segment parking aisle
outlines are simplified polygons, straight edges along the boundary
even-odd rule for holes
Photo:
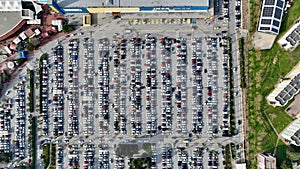
[[[191,62],[191,70],[192,76],[191,78],[192,82],[191,87],[192,85],[192,97],[191,101],[192,105],[191,107],[192,112],[190,113],[192,118],[190,121],[191,130],[194,134],[201,135],[202,133],[202,129],[204,124],[203,121],[203,84],[202,80],[203,74],[203,64],[202,39],[200,38],[194,38],[192,42],[192,55],[191,59],[189,59]]]
[[[208,108],[207,107],[207,82],[208,84],[207,76],[208,61],[206,57],[207,57],[207,47],[205,39],[202,39],[203,58],[203,59],[203,79],[202,84],[203,82],[203,91],[202,89],[203,97],[203,123],[204,123],[202,135],[204,138],[208,138],[208,129],[209,127],[207,113]]]
[[[178,125],[177,129],[178,133],[187,133],[187,115],[188,111],[187,102],[187,69],[187,48],[186,39],[184,38],[177,38],[176,41],[176,77],[176,85],[177,97],[176,101],[177,119],[177,125]]]
[[[109,69],[110,71],[109,58],[109,40],[107,39],[100,39],[99,41],[99,45],[98,72],[98,82],[99,94],[98,98],[99,118],[99,134],[104,135],[108,134],[114,130],[110,131],[110,114],[109,103],[110,97],[109,99],[110,89],[110,74]]]
[[[142,65],[146,66],[143,70],[144,70],[145,76],[142,77],[142,81],[145,82],[146,90],[146,92],[143,92],[143,98],[147,98],[143,101],[145,109],[143,112],[146,112],[144,117],[145,127],[144,126],[147,135],[156,135],[157,133],[157,80],[157,69],[156,42],[156,38],[151,36],[151,34],[146,34],[145,37],[146,37],[145,42],[145,55],[143,59],[146,62],[142,62]]]
[[[171,57],[171,51],[172,39],[167,37],[162,37],[161,39],[160,37],[161,53],[161,68],[162,66],[161,75],[161,84],[162,82],[161,91],[161,96],[162,100],[161,103],[161,112],[162,110],[161,117],[161,131],[163,135],[169,135],[172,133],[173,125],[176,129],[177,126],[176,123],[172,123],[176,120],[174,120],[174,116],[172,110],[172,99],[171,95],[172,91],[172,65],[173,65]]]
[[[84,48],[84,55],[83,72],[84,70],[83,77],[83,95],[82,104],[83,110],[82,114],[83,120],[83,129],[85,136],[94,134],[94,102],[94,96],[95,94],[94,89],[95,91],[94,84],[94,40],[89,38],[86,38],[83,44]]]
[[[134,135],[141,135],[142,133],[142,95],[141,84],[142,86],[141,79],[142,74],[141,49],[141,39],[139,38],[132,38],[130,41],[130,54],[131,52],[130,61],[130,74],[131,80],[130,84],[131,110],[131,134]]]

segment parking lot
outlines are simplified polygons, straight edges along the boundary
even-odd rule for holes
[[[76,104],[79,110],[83,110],[82,119],[83,128],[78,130],[94,139],[93,132],[97,132],[107,140],[117,134],[127,139],[147,135],[158,137],[163,135],[172,136],[187,135],[184,139],[176,138],[182,144],[176,146],[168,144],[170,150],[166,150],[171,157],[156,157],[164,159],[162,164],[158,161],[157,166],[174,169],[174,165],[179,168],[184,168],[192,163],[196,165],[216,167],[221,166],[219,159],[221,148],[217,146],[210,151],[201,146],[193,148],[186,147],[184,143],[193,143],[197,137],[206,138],[206,141],[213,143],[216,138],[220,138],[228,132],[228,123],[229,119],[228,112],[228,41],[225,37],[226,33],[221,31],[218,36],[210,37],[197,37],[193,34],[182,37],[163,36],[153,33],[145,33],[138,37],[118,38],[104,38],[94,39],[89,36],[75,37],[70,40],[70,44],[78,42],[78,55],[73,55],[73,45],[69,52],[69,60],[64,63],[69,65],[68,76],[73,72],[73,78],[68,80],[68,100],[74,98],[82,100],[81,104]],[[84,159],[98,157],[102,159],[106,158],[108,162],[102,162],[96,163],[102,166],[121,166],[126,165],[122,157],[117,157],[112,164],[108,154],[114,154],[110,146],[107,150],[88,150],[82,154],[72,154],[68,157],[72,164],[87,167],[95,162]],[[77,119],[69,118],[68,135],[71,143],[79,138],[73,136],[70,132],[76,133],[76,127],[70,128]],[[75,68],[83,77],[76,83]],[[76,68],[76,59],[83,60],[81,69]],[[77,113],[69,106],[69,117]],[[85,142],[89,140],[80,136],[79,141]],[[77,84],[81,94],[76,95]],[[159,145],[157,151],[161,153]],[[203,158],[210,159],[204,162]]]
[[[224,155],[222,147],[231,142],[238,144],[243,141],[239,135],[235,137],[223,137],[229,135],[230,120],[229,103],[229,46],[228,33],[225,19],[213,22],[202,19],[190,20],[175,20],[170,19],[160,20],[139,21],[132,20],[114,20],[99,26],[81,28],[56,42],[51,42],[52,47],[46,47],[43,51],[49,54],[47,59],[42,60],[41,69],[42,77],[42,116],[38,119],[41,123],[39,132],[40,140],[51,138],[56,145],[56,168],[125,168],[129,166],[129,158],[115,153],[116,145],[126,142],[130,144],[151,143],[151,168],[223,168]],[[22,107],[17,111],[21,116],[25,113],[22,108],[24,92],[22,86],[17,91],[17,106]],[[24,142],[20,141],[20,148],[15,151],[15,156],[25,154],[21,151]],[[25,140],[20,132],[15,132],[12,137]],[[18,118],[17,122],[22,133],[23,120]],[[147,23],[156,21],[154,25]],[[131,25],[125,26],[130,21]]]
[[[199,165],[214,167],[222,167],[221,158],[221,147],[215,146],[217,142],[221,144],[222,136],[228,134],[229,121],[228,110],[228,65],[228,47],[227,32],[220,29],[210,36],[194,33],[176,33],[175,37],[170,33],[149,33],[145,32],[115,33],[110,36],[99,36],[94,31],[92,37],[87,30],[83,35],[76,35],[70,39],[75,39],[80,44],[78,48],[79,72],[78,86],[81,92],[77,99],[82,100],[78,106],[80,110],[94,110],[84,114],[78,124],[83,126],[80,131],[85,132],[89,127],[94,133],[100,133],[101,143],[108,143],[108,147],[103,150],[95,149],[93,157],[108,158],[107,162],[98,162],[97,164],[116,168],[128,165],[126,159],[120,156],[114,158],[114,145],[123,140],[151,135],[156,139],[164,136],[177,138],[173,140],[168,138],[166,142],[172,152],[172,160],[166,160],[162,163],[161,149],[162,145],[156,145],[158,155],[155,163],[158,167],[181,168],[192,163]],[[100,138],[91,133],[88,139],[81,137],[68,138],[71,145],[76,140],[87,142]],[[86,157],[78,155],[79,166],[88,166],[83,162]],[[200,141],[209,142],[211,146],[201,146]],[[198,146],[186,147],[184,143],[198,144]],[[122,139],[113,140],[116,134]],[[187,137],[179,138],[182,134]],[[174,145],[176,139],[179,143]],[[198,136],[202,139],[197,141]],[[206,158],[211,160],[202,160]]]

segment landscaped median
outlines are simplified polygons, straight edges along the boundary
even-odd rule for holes
[[[56,144],[46,143],[48,144],[44,144],[42,148],[43,152],[43,164],[44,168],[48,168],[49,165],[49,169],[55,169],[56,163]]]
[[[230,145],[231,144],[227,144],[225,147],[225,162],[226,160],[225,168],[227,169],[231,169],[232,167],[231,160]]]
[[[241,81],[240,82],[240,86],[241,88],[245,88],[246,86],[245,68],[245,63],[244,48],[244,40],[245,42],[244,38],[240,38],[239,41],[239,45],[240,61],[240,77]]]
[[[35,169],[36,159],[37,150],[36,148],[36,144],[37,136],[36,138],[37,131],[36,133],[37,123],[37,119],[36,117],[32,117],[30,120],[31,128],[31,132],[29,136],[30,139],[27,141],[30,141],[31,147],[31,162],[30,167],[31,169]]]
[[[30,70],[29,74],[30,80],[29,78],[30,85],[29,100],[29,110],[30,112],[34,112],[34,93],[35,95],[34,86],[34,72],[35,74],[34,70]]]
[[[46,143],[48,144],[44,144],[42,148],[43,152],[42,156],[43,158],[43,164],[44,168],[48,168],[48,167],[50,163],[50,144]]]

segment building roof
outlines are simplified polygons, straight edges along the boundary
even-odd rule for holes
[[[268,153],[261,153],[263,154],[258,154],[258,169],[276,169],[276,158],[271,155]]]
[[[13,41],[14,44],[19,44],[21,41],[22,40],[18,37],[16,37]]]
[[[276,87],[267,97],[268,102],[273,106],[283,106],[287,104],[289,100],[291,100],[295,95],[299,93],[300,89],[300,61],[282,80]]]
[[[35,31],[35,35],[40,35],[41,33],[39,29],[35,29],[34,33]]]
[[[284,9],[285,1],[283,0],[264,0],[263,3],[260,18],[258,29],[258,31],[263,32],[275,34],[279,34],[280,27],[281,25],[282,17]]]
[[[1,21],[0,28],[0,37],[1,37],[8,33],[9,32],[21,23],[22,19],[19,11],[17,12],[2,12],[0,16],[0,23]]]
[[[0,0],[0,11],[21,11],[22,7],[21,2],[21,0]]]
[[[285,50],[292,50],[296,48],[299,44],[300,40],[300,21],[296,22],[291,28],[278,40],[278,42]]]
[[[282,131],[281,135],[285,140],[294,145],[299,146],[300,146],[300,119],[297,119],[295,120],[289,124],[289,126]]]
[[[18,55],[20,59],[24,59],[27,58],[26,51],[24,50],[20,50],[19,52],[18,50]]]
[[[59,6],[64,7],[71,7],[69,8],[75,7],[79,8],[84,7],[153,7],[158,6],[156,7],[165,6],[209,6],[209,0],[184,0],[186,1],[178,0],[159,0],[161,1],[155,0],[105,0],[79,0],[75,1],[69,0],[61,0],[59,1],[58,2]]]
[[[17,45],[13,43],[11,44],[10,45],[10,49],[15,50],[16,50]]]
[[[6,46],[4,48],[7,53],[11,54],[13,52],[8,48],[10,47]]]
[[[91,15],[90,14],[87,14],[83,15],[83,26],[91,26]]]
[[[26,40],[28,38],[24,32],[23,32],[19,35],[22,40]]]
[[[236,169],[248,169],[246,167],[246,163],[241,163],[243,164],[236,164]]]
[[[30,29],[25,30],[24,32],[26,36],[31,38],[31,37],[35,36],[35,32],[34,32]]]

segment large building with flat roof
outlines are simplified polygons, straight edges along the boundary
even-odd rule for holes
[[[12,35],[26,24],[26,20],[32,20],[36,19],[36,15],[43,10],[42,9],[42,8],[31,0],[0,0],[0,23],[1,21],[0,28],[0,40],[4,40],[8,38],[8,37]]]
[[[289,126],[280,133],[282,134],[280,134],[282,138],[283,138],[286,143],[292,144],[296,146],[300,146],[300,119],[297,119],[295,120],[289,124]]]
[[[258,31],[261,32],[275,34],[279,34],[280,27],[281,25],[284,8],[285,4],[285,0],[263,0],[261,13],[259,22]]]
[[[276,158],[272,156],[271,155],[266,153],[261,153],[263,154],[258,154],[258,158],[257,156],[258,162],[258,169],[276,169]]]
[[[294,50],[299,45],[300,41],[300,20],[296,22],[278,41],[278,42],[281,46],[282,47],[286,50]]]
[[[271,93],[266,98],[269,104],[275,107],[278,106],[285,106],[295,95],[299,93],[300,89],[300,61],[292,70],[292,71],[288,73],[285,77],[281,79],[281,81]]]
[[[57,2],[61,7],[70,8],[76,8],[87,7],[85,8],[94,7],[156,7],[154,6],[160,7],[158,6],[166,7],[170,7],[183,6],[181,7],[187,6],[185,7],[191,6],[206,7],[210,4],[208,4],[208,0],[184,0],[186,1],[178,0],[128,0],[79,0],[75,1],[65,0],[58,0]]]
[[[184,0],[186,1],[178,0],[159,0],[161,1],[155,0],[79,0],[75,1],[67,0],[48,0],[48,5],[54,10],[60,13],[85,13],[118,12],[199,12],[208,11],[210,4],[210,0]]]

